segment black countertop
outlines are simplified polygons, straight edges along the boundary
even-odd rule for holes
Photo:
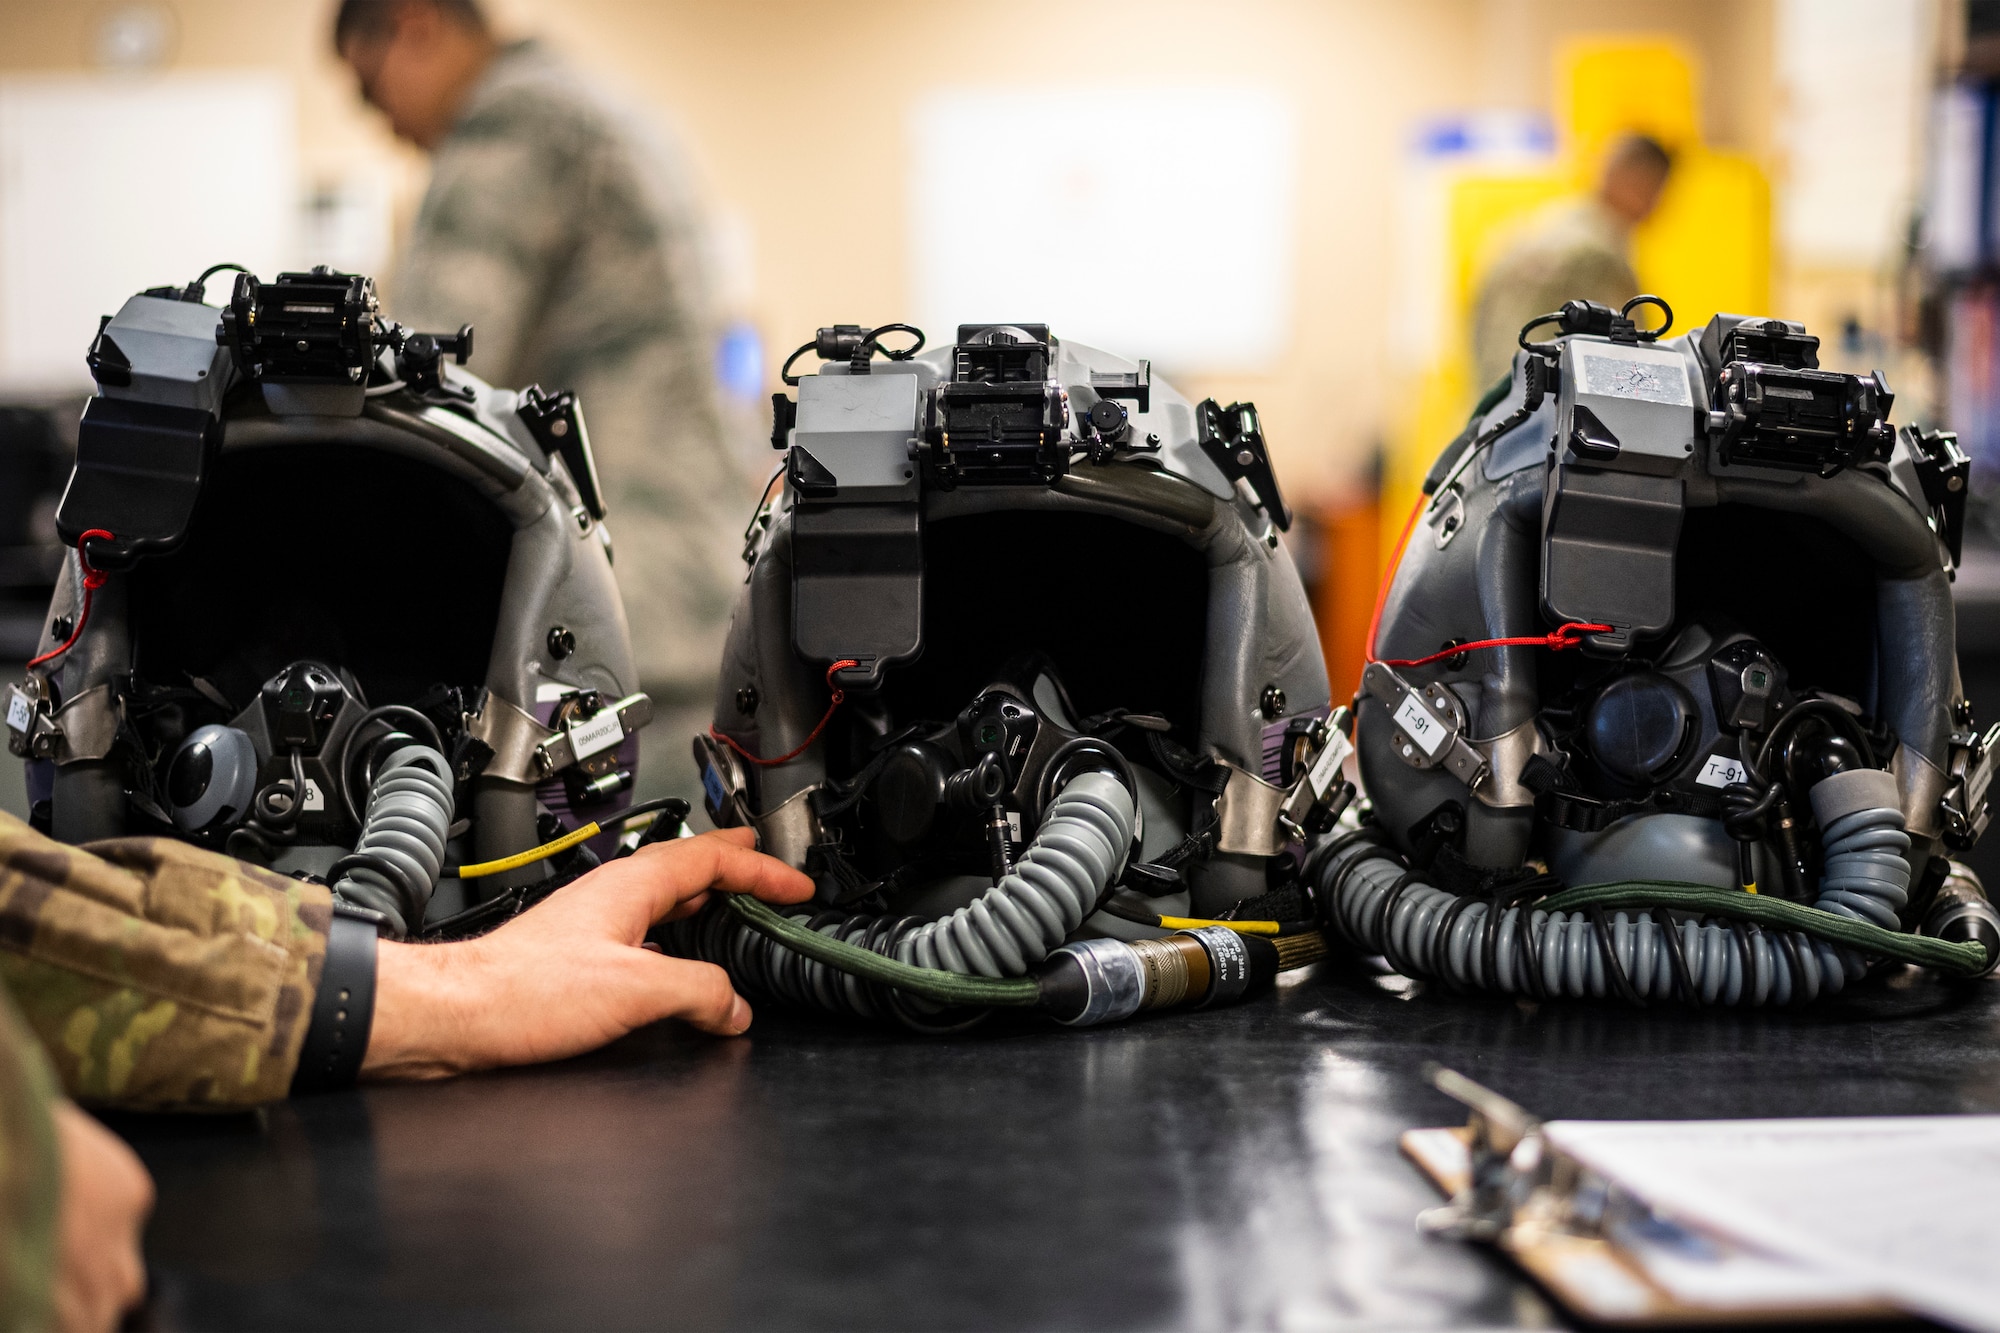
[[[1474,1000],[1326,963],[1291,976],[1277,994],[1232,1011],[1164,1017],[1086,1033],[1024,1026],[938,1041],[763,1012],[748,1038],[717,1042],[663,1026],[563,1066],[319,1097],[247,1117],[116,1117],[157,1176],[161,1200],[147,1240],[162,1328],[866,1328],[1465,1327],[1560,1324],[1538,1291],[1485,1251],[1419,1237],[1412,1218],[1436,1196],[1394,1147],[1406,1127],[1463,1122],[1463,1111],[1421,1083],[1422,1064],[1440,1059],[1550,1117],[1662,1118],[2000,1112],[2000,982],[1954,988],[1905,972],[1804,1014],[1651,1011]]]

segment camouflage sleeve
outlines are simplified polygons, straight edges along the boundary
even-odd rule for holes
[[[285,1097],[306,1031],[331,924],[331,891],[167,839],[129,837],[72,848],[46,839],[12,816],[0,814],[0,974],[47,1051],[63,1084],[78,1101],[129,1108],[239,1108]]]
[[[37,1329],[50,1327],[59,1197],[59,1160],[51,1109],[57,1095],[44,1056],[4,993],[0,991],[0,1330]]]

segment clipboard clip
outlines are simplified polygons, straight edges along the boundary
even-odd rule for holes
[[[1428,1083],[1470,1109],[1466,1128],[1469,1169],[1465,1186],[1446,1204],[1423,1211],[1416,1221],[1421,1232],[1445,1238],[1495,1242],[1506,1232],[1535,1187],[1542,1159],[1541,1120],[1519,1105],[1449,1068],[1430,1062],[1423,1071]]]

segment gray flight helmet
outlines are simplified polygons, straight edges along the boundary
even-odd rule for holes
[[[1571,885],[1662,879],[1731,888],[1758,882],[1807,898],[1809,787],[1843,767],[1890,773],[1919,890],[1944,880],[1944,854],[1969,847],[1984,827],[1994,733],[1978,733],[1958,679],[1950,582],[1958,557],[1969,463],[1951,435],[1889,425],[1893,397],[1883,379],[1820,370],[1816,340],[1797,323],[1720,314],[1699,330],[1666,340],[1635,325],[1648,296],[1619,311],[1578,301],[1536,323],[1557,326],[1552,342],[1524,342],[1511,373],[1436,462],[1390,585],[1356,711],[1360,777],[1383,833],[1419,865],[1448,847],[1477,870],[1510,872],[1535,859]]]
[[[1089,748],[1135,790],[1140,816],[1130,855],[1157,911],[1209,917],[1266,894],[1297,838],[1310,799],[1286,806],[1304,780],[1294,769],[1328,737],[1329,686],[1307,597],[1281,533],[1290,525],[1253,406],[1190,402],[1138,362],[1056,338],[1042,325],[963,325],[953,345],[916,355],[905,326],[826,329],[792,358],[815,351],[824,363],[779,402],[774,445],[786,451],[784,499],[756,516],[745,555],[751,567],[725,644],[712,731],[695,742],[711,814],[720,824],[753,824],[765,849],[816,875],[822,902],[841,903],[844,884],[882,910],[935,920],[986,887],[984,825],[1015,848],[1031,842],[1067,754]],[[1005,695],[989,724],[1011,729],[1024,716],[1038,728],[1005,752],[974,735],[980,702]],[[1129,924],[1098,912],[1084,928],[1122,934]],[[1007,770],[980,794],[986,750]]]
[[[473,333],[415,334],[383,319],[369,279],[318,269],[265,283],[241,273],[228,306],[204,305],[201,282],[134,295],[100,330],[88,357],[98,387],[80,423],[78,458],[57,518],[69,551],[34,666],[8,696],[10,746],[27,760],[36,821],[67,843],[140,832],[172,834],[290,871],[326,876],[353,854],[397,737],[434,752],[416,861],[382,873],[399,888],[392,903],[369,901],[406,933],[551,874],[547,863],[481,880],[436,879],[443,862],[496,860],[540,844],[551,822],[568,827],[628,806],[650,702],[640,693],[581,409],[571,394],[494,388],[462,369]]]

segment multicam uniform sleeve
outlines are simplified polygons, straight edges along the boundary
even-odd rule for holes
[[[59,1198],[59,1157],[51,1112],[57,1093],[44,1056],[4,993],[0,991],[0,1331],[40,1329],[50,1326]]]
[[[45,838],[11,816],[0,814],[0,974],[49,1055],[64,1086],[80,1102],[131,1108],[231,1109],[285,1097],[307,1028],[331,924],[331,892],[168,839],[127,837],[71,848]]]

